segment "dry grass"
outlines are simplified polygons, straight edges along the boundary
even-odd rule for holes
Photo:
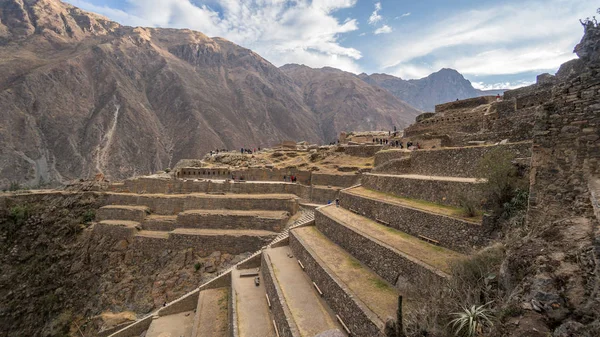
[[[348,191],[349,193],[381,200],[388,202],[418,209],[434,213],[451,217],[458,218],[473,222],[482,222],[482,212],[477,212],[476,216],[466,216],[462,208],[443,205],[423,200],[403,197],[401,197],[391,194],[367,189],[362,187],[358,187]]]
[[[451,279],[443,280],[424,273],[416,277],[406,291],[407,297],[415,304],[411,310],[405,313],[404,320],[407,336],[452,336],[453,334],[448,324],[453,317],[451,313],[460,312],[463,308],[475,305],[481,305],[492,302],[492,306],[502,302],[502,296],[497,280],[497,276],[505,253],[503,247],[498,245],[487,248],[466,259],[455,261],[451,267]]]

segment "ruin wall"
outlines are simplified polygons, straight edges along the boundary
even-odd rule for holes
[[[311,183],[313,185],[330,186],[345,187],[349,187],[355,185],[359,182],[360,178],[360,174],[354,174],[356,173],[348,174],[337,174],[317,173],[313,173]]]
[[[340,203],[344,208],[349,209],[371,219],[378,219],[386,223],[391,227],[416,237],[420,235],[436,240],[443,246],[458,252],[469,254],[476,248],[487,246],[486,234],[490,223],[488,218],[484,224],[475,223],[411,208],[351,194],[343,191],[340,195]]]

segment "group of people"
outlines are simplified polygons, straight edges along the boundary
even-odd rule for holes
[[[219,154],[221,152],[227,152],[227,150],[225,149],[218,149],[214,150],[211,150],[210,153],[211,156],[217,154]]]
[[[389,145],[393,147],[397,147],[403,149],[404,145],[402,141],[396,140],[391,140],[391,141],[387,139],[373,138],[373,143],[383,145]],[[411,150],[420,149],[421,149],[421,145],[417,142],[416,144],[410,141],[406,143],[406,148]]]
[[[297,181],[297,177],[294,175],[289,175],[291,176],[284,175],[283,180],[284,178],[284,182],[291,181],[289,182],[295,183]]]
[[[255,148],[251,149],[243,148],[240,149],[241,154],[253,154],[261,150],[260,146],[259,148]]]

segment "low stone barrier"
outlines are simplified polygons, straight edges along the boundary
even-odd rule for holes
[[[523,142],[503,145],[454,148],[445,148],[426,150],[413,151],[410,156],[410,169],[404,173],[426,175],[456,177],[478,177],[478,163],[486,154],[496,150],[502,150],[514,154],[516,158],[531,158],[532,142]]]
[[[283,210],[287,211],[291,214],[295,214],[299,208],[294,195],[289,195],[289,197],[279,196],[275,197],[271,196],[265,196],[262,198],[253,197],[199,194],[191,195],[163,195],[141,194],[112,193],[108,195],[107,204],[120,205],[143,205],[149,207],[152,213],[164,215],[175,215],[185,210],[198,209],[226,209],[249,210],[257,209],[268,210]]]
[[[343,152],[348,155],[358,157],[373,157],[378,151],[382,150],[385,146],[383,145],[347,145],[339,147],[343,150]]]
[[[354,174],[356,173],[348,174],[337,174],[317,173],[313,173],[311,183],[312,186],[318,185],[322,186],[326,186],[349,187],[355,185],[360,181],[360,174]]]
[[[290,213],[284,211],[272,212],[261,215],[255,212],[245,212],[220,213],[203,210],[193,210],[180,213],[177,218],[178,228],[198,228],[221,229],[248,229],[265,230],[279,232],[284,228]]]
[[[340,202],[344,208],[352,210],[364,216],[374,220],[381,220],[389,224],[389,226],[416,237],[420,235],[439,241],[440,245],[449,249],[466,254],[471,253],[475,249],[483,247],[489,244],[487,237],[489,218],[482,224],[467,221],[394,204],[353,194],[349,191],[341,191]]]
[[[477,183],[460,181],[446,180],[417,179],[391,175],[363,174],[362,185],[366,188],[403,197],[418,199],[440,204],[455,206],[460,206],[462,199],[472,200],[476,202],[485,200],[483,190],[477,187]]]
[[[132,242],[133,249],[144,256],[154,256],[166,250],[182,250],[188,248],[193,248],[198,255],[205,257],[216,251],[233,255],[256,251],[273,240],[277,236],[276,234],[260,236],[252,235],[234,235],[229,233],[204,235],[193,234],[189,234],[175,230],[163,238],[159,237],[135,236]]]
[[[330,218],[317,210],[315,213],[315,222],[318,229],[332,241],[341,247],[370,268],[389,283],[396,285],[399,279],[409,280],[417,280],[422,273],[428,273],[435,276],[442,277],[447,277],[444,273],[419,261],[384,244],[373,240]]]
[[[312,190],[311,201],[316,203],[325,204],[328,202],[334,202],[336,198],[338,198],[341,188],[337,187],[317,186],[312,186]]]
[[[393,149],[391,150],[386,150],[380,151],[375,154],[374,166],[376,167],[380,166],[386,162],[393,160],[409,157],[411,153],[407,150],[397,149]]]
[[[347,325],[354,336],[362,336],[385,337],[383,333],[385,323],[374,313],[348,289],[344,283],[338,281],[331,271],[322,263],[319,262],[316,254],[298,237],[291,230],[289,240],[289,245],[295,257],[302,262],[305,271],[313,282],[315,282],[319,288],[323,293],[323,297],[334,311],[338,314]]]

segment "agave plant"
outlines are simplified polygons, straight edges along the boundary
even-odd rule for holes
[[[461,336],[474,337],[482,334],[484,326],[492,326],[493,324],[490,318],[491,316],[491,311],[485,307],[490,303],[482,305],[474,305],[469,308],[463,308],[462,312],[452,313],[457,317],[450,322],[450,323],[455,330],[455,336]]]

